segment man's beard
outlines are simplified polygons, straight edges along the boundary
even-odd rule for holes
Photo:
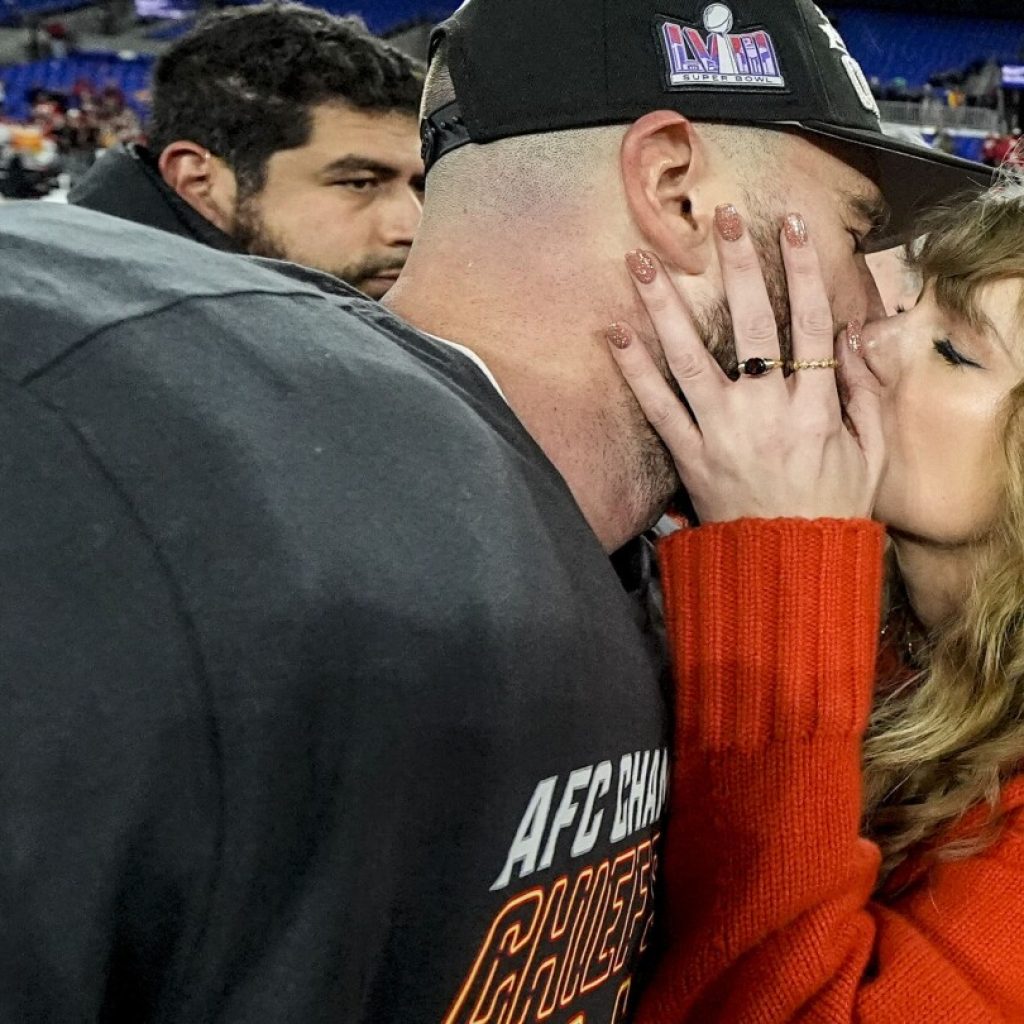
[[[660,437],[649,424],[638,407],[643,427],[638,455],[640,464],[638,479],[644,500],[652,507],[662,507],[669,502],[677,510],[690,517],[694,515],[690,501],[680,480],[671,454]],[[790,305],[777,225],[765,217],[748,222],[748,229],[760,259],[769,298],[775,315],[782,358],[789,361],[792,357],[792,337],[790,319]],[[693,324],[704,345],[727,373],[735,371],[737,364],[735,333],[728,301],[724,295],[692,312]],[[671,371],[659,343],[652,351],[670,387],[680,401],[687,404],[682,391]]]
[[[283,245],[266,225],[260,213],[255,195],[239,195],[234,221],[231,232],[232,239],[241,250],[250,255],[288,261],[289,257]]]
[[[261,215],[255,195],[239,199],[231,236],[236,245],[247,254],[297,263],[301,262],[289,254],[285,246],[266,224]],[[352,286],[364,291],[364,285],[372,279],[402,271],[407,256],[403,253],[377,256],[369,255],[343,265],[305,264],[315,269],[332,275]]]

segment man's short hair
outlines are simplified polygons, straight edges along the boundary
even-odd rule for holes
[[[339,18],[299,4],[272,3],[227,10],[207,17],[162,55],[154,70],[150,143],[156,154],[180,138],[196,142],[223,159],[237,176],[240,194],[251,194],[263,187],[267,162],[274,153],[306,144],[312,129],[312,108],[327,102],[342,102],[358,110],[376,113],[400,112],[416,117],[423,85],[423,66],[371,34],[359,18]]]

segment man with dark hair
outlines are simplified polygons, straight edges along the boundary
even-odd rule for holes
[[[403,266],[421,215],[423,174],[416,117],[422,86],[422,67],[369,33],[358,19],[336,17],[296,4],[273,4],[227,10],[207,18],[163,55],[153,72],[150,147],[126,146],[109,154],[71,191],[70,202],[193,238],[217,248],[282,259],[329,272],[377,299],[387,291]]]
[[[628,1019],[656,941],[653,919],[672,721],[644,636],[607,556],[655,522],[680,481],[610,355],[608,325],[627,320],[659,351],[631,281],[666,270],[690,298],[710,344],[728,362],[730,341],[715,231],[736,239],[747,224],[773,268],[783,230],[816,240],[838,321],[862,317],[879,305],[861,250],[904,232],[911,198],[937,198],[987,177],[986,170],[886,138],[857,63],[810,0],[469,0],[436,34],[424,133],[430,178],[422,227],[402,278],[381,304],[326,276],[230,256],[78,209],[0,208],[5,264],[0,280],[0,581],[0,1020],[232,1024],[620,1023]],[[61,300],[38,292],[59,265]],[[776,316],[785,321],[786,287],[774,281]],[[765,374],[765,360],[750,358],[736,373]]]

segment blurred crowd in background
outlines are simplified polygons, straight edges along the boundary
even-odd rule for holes
[[[9,120],[3,117],[0,106],[0,188],[7,198],[29,198],[45,196],[59,184],[66,188],[90,168],[100,154],[119,143],[143,140],[142,120],[129,105],[121,87],[112,82],[101,86],[80,78],[69,93],[53,92],[37,87],[28,97],[31,109],[30,120]]]
[[[146,84],[154,53],[117,52],[130,44],[126,35],[114,40],[107,61],[88,65],[88,46],[77,27],[84,12],[24,13],[17,25],[20,67],[12,67],[0,53],[0,198],[60,197],[106,151],[118,143],[145,141]],[[884,57],[876,52],[878,74],[868,74],[871,88],[892,131],[944,151],[996,166],[1013,158],[1024,122],[1024,82],[1007,84],[1005,62],[1018,60],[1024,75],[1024,34],[1007,21],[891,14],[845,8],[830,12],[868,71],[880,37],[889,41]],[[137,29],[145,26],[151,40],[173,40],[187,30],[201,11],[183,0],[170,4],[178,20],[147,17],[151,7],[125,1],[128,21]],[[457,5],[451,0],[420,0],[420,17],[394,31],[412,31],[416,41],[406,53],[423,60],[431,20]],[[60,7],[60,0],[19,0],[25,10]],[[105,23],[115,21],[110,8],[98,5]],[[74,6],[77,0],[66,0],[64,7]]]

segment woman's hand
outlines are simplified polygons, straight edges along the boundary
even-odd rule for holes
[[[627,258],[639,294],[657,331],[670,371],[687,401],[680,402],[649,350],[626,324],[615,324],[607,333],[614,356],[649,421],[666,443],[702,523],[750,517],[852,518],[870,516],[884,463],[878,382],[848,344],[835,345],[832,315],[815,247],[800,215],[789,215],[781,242],[792,310],[793,372],[784,377],[776,322],[755,247],[733,207],[721,207],[716,213],[716,239],[742,374],[733,382],[708,353],[675,286],[653,254],[637,253]],[[837,369],[847,398],[844,418],[837,385]]]

